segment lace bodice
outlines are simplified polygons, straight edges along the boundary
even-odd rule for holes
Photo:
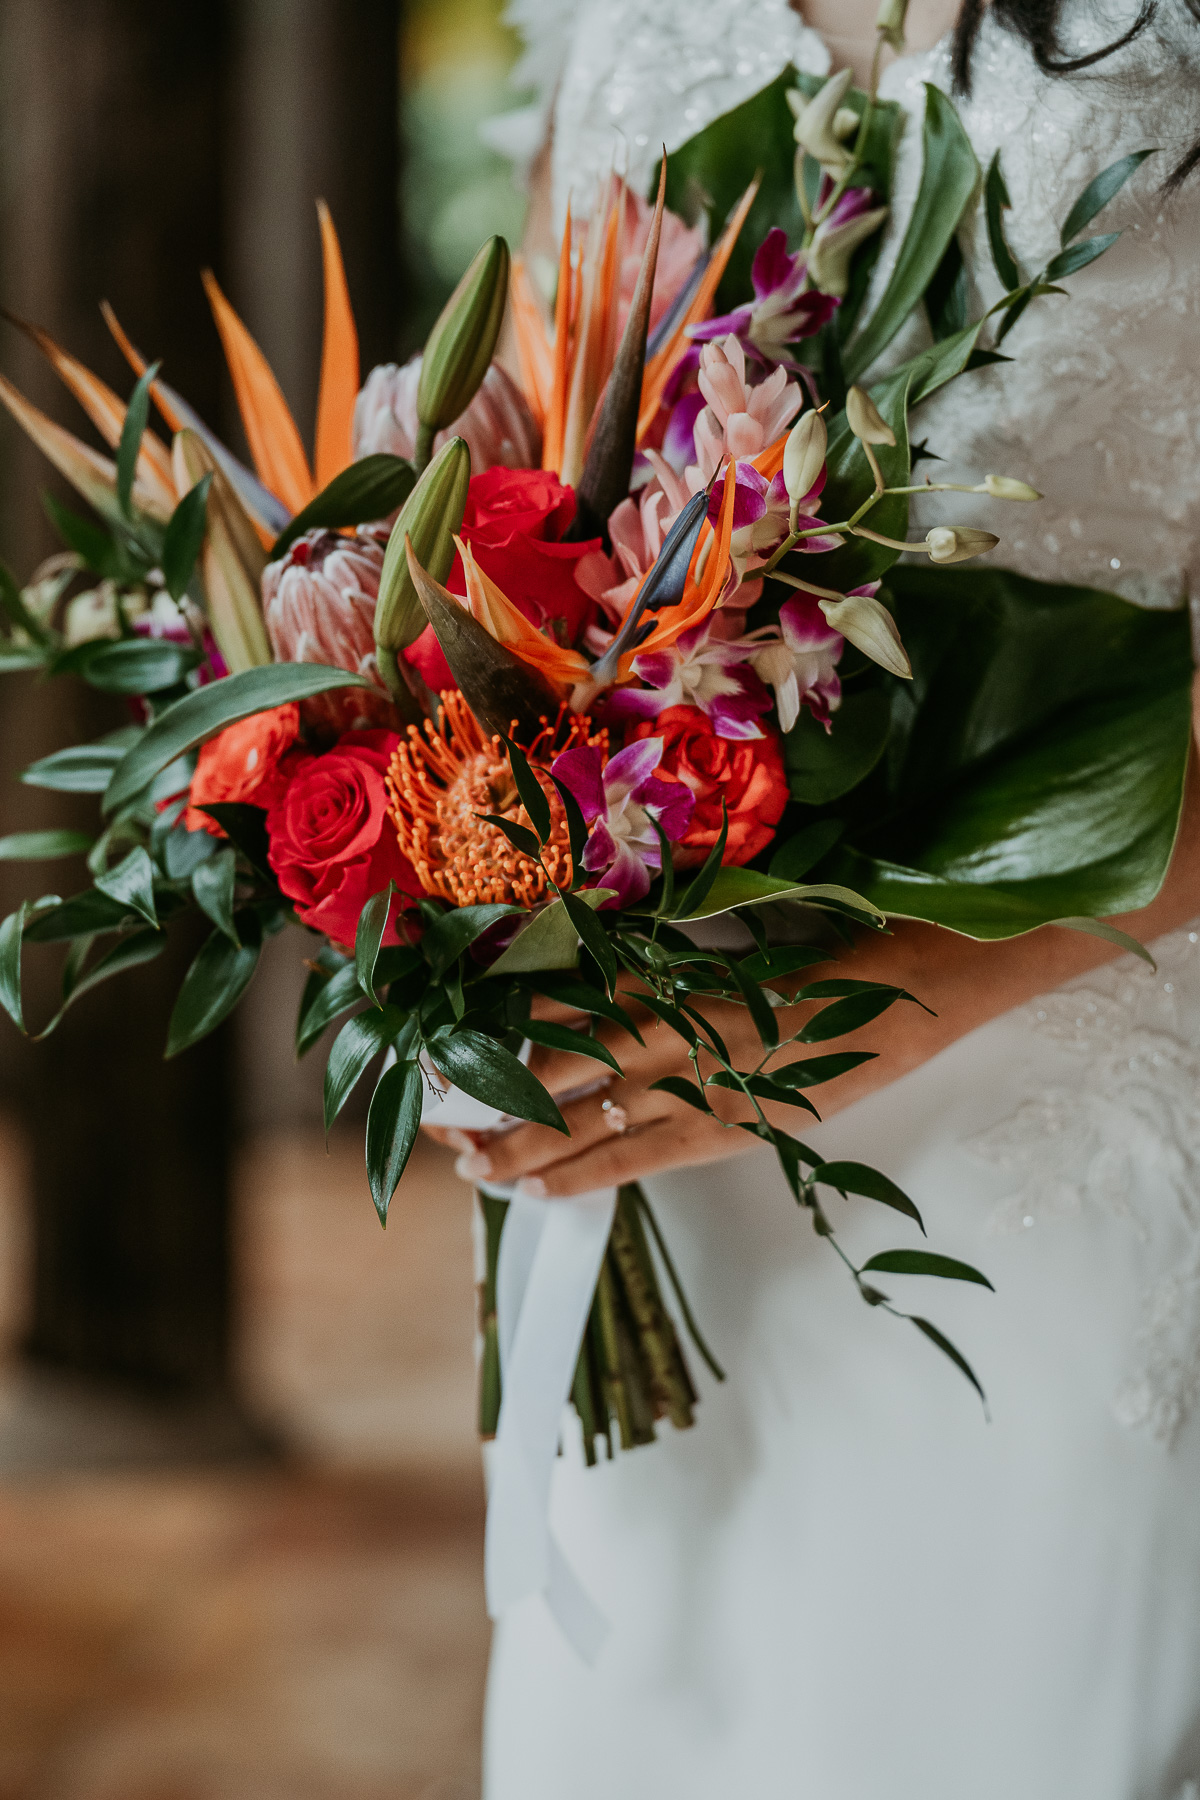
[[[1022,475],[1046,495],[1036,508],[972,501],[972,520],[1003,533],[1002,561],[1034,576],[1108,587],[1147,604],[1174,604],[1200,575],[1200,176],[1168,202],[1158,184],[1200,129],[1200,28],[1183,0],[1160,0],[1153,25],[1123,50],[1078,78],[1053,79],[1038,72],[1025,45],[988,18],[977,45],[973,95],[958,106],[983,168],[998,146],[1013,205],[1007,235],[1024,273],[1035,271],[1058,247],[1058,229],[1074,197],[1099,170],[1128,150],[1161,146],[1108,210],[1097,229],[1124,229],[1125,237],[1104,259],[1068,280],[1070,299],[1044,299],[1031,306],[1004,346],[1017,361],[964,377],[922,409],[921,432],[964,480],[992,471]],[[646,182],[661,141],[672,147],[764,85],[789,61],[818,74],[830,65],[824,44],[782,0],[518,0],[512,14],[536,48],[530,76],[556,88],[553,193],[560,219],[569,190],[584,199],[621,140],[631,180]],[[919,175],[923,82],[951,89],[947,47],[899,59],[885,72],[880,91],[913,114],[902,141],[892,226],[876,280],[881,279],[898,244]],[[1118,35],[1136,13],[1135,0],[1068,0],[1061,39],[1071,52],[1094,48]],[[986,304],[999,293],[980,210],[961,236],[978,297]],[[964,518],[960,496],[930,498],[913,509],[922,527],[944,516]]]

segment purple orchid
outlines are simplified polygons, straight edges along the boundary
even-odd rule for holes
[[[754,648],[750,640],[721,638],[719,625],[711,615],[666,648],[634,658],[633,671],[646,686],[621,688],[611,697],[610,712],[613,717],[654,718],[667,707],[688,703],[706,714],[718,736],[730,740],[758,739],[764,735],[756,721],[771,709],[770,695],[748,664]]]
[[[816,596],[799,593],[780,608],[778,635],[763,635],[751,658],[756,674],[773,689],[780,728],[786,734],[796,724],[802,705],[807,705],[817,720],[830,732],[832,715],[841,702],[841,684],[837,669],[844,647],[844,637],[827,623]],[[873,594],[879,583],[874,583],[869,591]]]
[[[606,905],[622,909],[645,897],[651,886],[651,872],[661,869],[661,844],[653,823],[656,819],[669,842],[679,841],[688,827],[695,801],[691,790],[681,782],[664,780],[654,775],[663,755],[664,739],[651,737],[630,744],[605,763],[599,748],[579,745],[562,753],[554,761],[550,772],[574,794],[590,830],[582,861],[584,869],[598,878],[596,885],[615,889],[615,898]]]
[[[758,247],[750,272],[756,298],[727,314],[687,328],[689,337],[705,342],[733,333],[749,355],[762,364],[798,366],[788,346],[819,331],[831,318],[840,301],[830,293],[815,291],[810,285],[805,253],[788,254],[786,232],[774,226]]]
[[[781,469],[770,482],[751,462],[738,462],[733,465],[736,484],[731,551],[732,561],[742,582],[751,578],[789,534],[790,501]],[[825,481],[824,468],[810,491],[801,498],[796,528],[813,531],[823,523],[816,515]],[[802,540],[794,547],[795,553],[824,553],[838,548],[844,539],[835,532],[822,533]],[[719,516],[728,472],[722,481],[714,485],[710,498],[708,517],[714,524]]]

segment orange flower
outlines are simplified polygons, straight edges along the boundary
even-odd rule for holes
[[[266,807],[276,798],[278,763],[299,735],[299,705],[293,702],[259,713],[230,726],[202,746],[189,791],[189,806],[183,821],[188,830],[205,830],[216,836],[226,836],[216,820],[197,808],[211,803],[240,802]]]
[[[569,883],[572,872],[568,833],[561,798],[537,758],[576,744],[607,742],[605,732],[592,737],[589,719],[563,713],[552,727],[549,723],[526,752],[550,804],[552,829],[539,861],[515,849],[501,830],[479,815],[494,814],[529,830],[532,824],[519,799],[502,739],[484,734],[459,692],[443,691],[440,730],[427,720],[423,731],[412,725],[392,756],[387,783],[400,847],[426,893],[458,905],[505,903],[531,907],[547,897],[551,881]]]

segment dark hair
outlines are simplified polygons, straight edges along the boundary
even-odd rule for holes
[[[1061,0],[992,0],[991,12],[997,21],[1028,42],[1038,68],[1052,75],[1071,75],[1097,64],[1129,44],[1145,30],[1157,12],[1157,0],[1142,0],[1137,17],[1128,30],[1110,43],[1090,53],[1076,57],[1063,57],[1057,35]],[[962,93],[970,93],[972,55],[985,12],[986,0],[963,0],[953,35],[952,60],[955,89]],[[1200,164],[1200,140],[1196,142],[1163,183],[1167,191],[1175,191]],[[1190,11],[1200,20],[1200,0],[1186,0]]]

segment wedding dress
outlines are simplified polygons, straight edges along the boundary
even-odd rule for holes
[[[886,1090],[804,1134],[823,1152],[884,1167],[917,1199],[937,1248],[987,1269],[997,1291],[908,1279],[903,1302],[931,1314],[970,1357],[989,1393],[990,1424],[963,1380],[912,1330],[865,1309],[763,1155],[680,1171],[647,1183],[701,1321],[729,1375],[723,1387],[705,1376],[697,1426],[589,1472],[571,1441],[556,1473],[553,1522],[568,1557],[613,1626],[595,1669],[576,1660],[538,1598],[507,1616],[494,1647],[486,1732],[487,1800],[1087,1800],[1197,1800],[1200,1777],[1200,921],[1155,944],[1157,972],[1127,956],[979,1029]],[[921,433],[963,480],[1013,472],[1046,492],[1041,506],[971,513],[1004,534],[1002,561],[1038,577],[1108,586],[1143,604],[1176,604],[1200,570],[1200,179],[1166,202],[1157,183],[1199,130],[1200,27],[1182,0],[1161,0],[1150,30],[1080,78],[1043,77],[1022,42],[985,21],[962,117],[984,167],[999,144],[1013,204],[1007,234],[1024,268],[1040,267],[1075,194],[1122,152],[1161,145],[1100,222],[1126,236],[1062,298],[1035,303],[1006,344],[1018,361],[967,376],[922,410]],[[822,73],[828,54],[782,0],[517,0],[525,28],[564,52],[555,108],[555,203],[583,194],[623,133],[633,180],[647,178],[658,143],[677,144],[793,62]],[[951,87],[946,46],[895,62],[881,88],[919,117],[925,80]],[[1123,3],[1066,7],[1061,39],[1073,54],[1111,40],[1137,9]],[[836,1222],[855,1258],[909,1240],[863,1200],[843,1207]],[[919,171],[919,129],[909,120],[894,211],[900,230]],[[963,236],[980,299],[998,293],[979,222]]]

